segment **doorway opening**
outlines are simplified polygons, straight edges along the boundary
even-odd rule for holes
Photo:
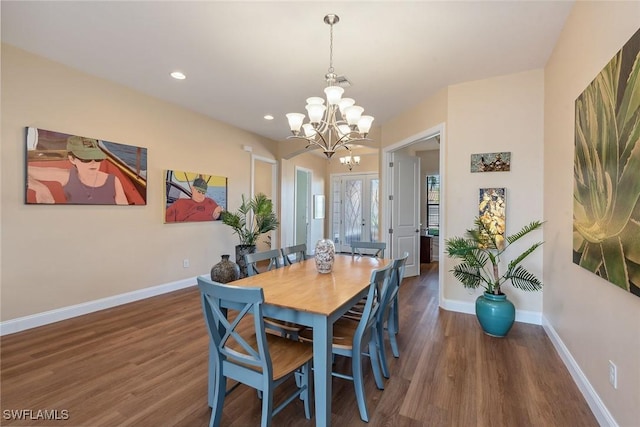
[[[427,224],[429,210],[426,185],[428,175],[439,175],[438,223],[436,235],[430,237],[432,244],[432,260],[442,260],[443,237],[446,224],[445,199],[446,176],[445,165],[445,125],[443,123],[385,148],[383,152],[385,168],[383,212],[385,212],[383,230],[387,231],[388,246],[392,257],[400,256],[405,250],[411,253],[405,271],[405,278],[420,274],[420,237],[429,235]],[[436,160],[437,166],[425,169],[427,161],[419,162],[429,157]],[[439,283],[442,283],[444,263],[439,262]],[[410,158],[418,158],[418,170],[415,174],[416,163]],[[408,185],[409,176],[413,176],[412,183]],[[429,156],[425,157],[421,152],[430,152]],[[440,287],[439,294],[442,302],[442,291]],[[409,167],[415,168],[409,171]],[[431,212],[435,211],[433,206]]]

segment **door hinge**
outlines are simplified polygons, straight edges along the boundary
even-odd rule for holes
[[[389,162],[389,167],[393,167],[394,166],[394,162]]]
[[[393,230],[391,227],[389,230],[389,234],[393,234]]]
[[[393,199],[393,195],[389,195],[388,197],[390,198],[388,200],[392,201]]]

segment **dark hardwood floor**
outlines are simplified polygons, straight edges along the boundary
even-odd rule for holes
[[[210,415],[206,395],[208,342],[197,289],[194,287],[8,336],[1,338],[1,426],[207,426]],[[394,359],[387,346],[391,373],[383,391],[376,389],[369,366],[365,371],[366,392],[371,426],[409,427],[416,426],[598,426],[597,422],[541,326],[516,323],[506,339],[493,338],[483,334],[474,316],[438,309],[437,263],[423,265],[422,276],[404,280],[401,291],[400,359]],[[254,390],[241,385],[225,401],[223,426],[259,426],[260,403]],[[352,382],[333,378],[333,426],[367,425],[359,419]],[[316,421],[305,419],[301,402],[297,399],[274,418],[273,426],[314,426]],[[39,410],[58,411],[59,421],[43,420]],[[348,360],[336,360],[336,369],[349,370]],[[8,419],[18,414],[26,416],[26,420]]]

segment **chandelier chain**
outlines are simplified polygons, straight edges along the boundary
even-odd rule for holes
[[[330,64],[328,72],[330,73],[334,73],[333,62],[333,23],[331,23],[330,26]]]

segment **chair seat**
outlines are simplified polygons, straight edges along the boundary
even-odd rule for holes
[[[309,361],[313,358],[313,349],[311,345],[305,342],[292,341],[292,340],[271,334],[267,334],[266,336],[272,363],[274,382],[287,375],[296,369],[301,365]],[[254,348],[257,348],[257,343],[256,334],[242,337]],[[229,347],[238,351],[242,350],[241,346],[235,342],[229,344]],[[247,367],[257,372],[261,372],[260,367],[245,365]]]
[[[267,328],[267,332],[276,332],[283,336],[288,337],[296,341],[300,332],[305,329],[305,326],[299,325],[295,323],[282,321],[270,318],[264,318],[265,327]]]
[[[333,340],[332,344],[335,349],[342,349],[349,350],[353,348],[353,340],[357,326],[358,328],[359,319],[355,320],[342,317],[335,322],[333,328]],[[301,342],[312,342],[312,338],[313,333],[312,329],[306,329],[300,332]]]

